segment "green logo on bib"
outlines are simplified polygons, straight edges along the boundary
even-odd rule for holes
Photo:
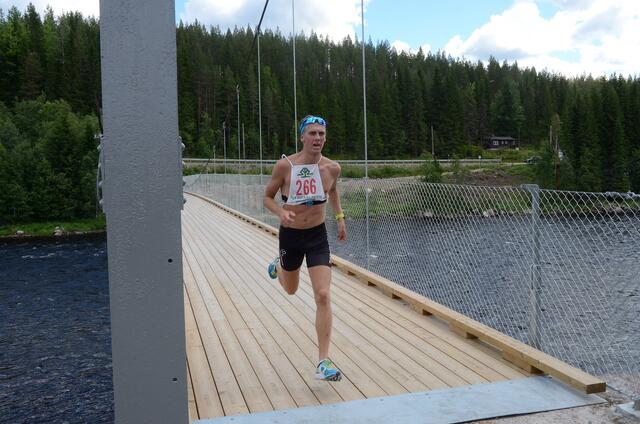
[[[297,176],[300,178],[311,178],[312,174],[310,170],[308,168],[304,167],[300,170],[300,171]]]

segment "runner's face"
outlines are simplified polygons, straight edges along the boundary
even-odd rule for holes
[[[326,140],[326,131],[325,127],[319,124],[315,123],[306,126],[302,135],[301,140],[303,144],[303,149],[305,149],[312,153],[320,153],[323,147]]]

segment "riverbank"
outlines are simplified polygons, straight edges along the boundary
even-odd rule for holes
[[[106,231],[106,221],[104,215],[94,218],[72,221],[54,221],[38,223],[34,223],[16,224],[0,227],[0,241],[40,240],[45,239],[57,238],[98,237],[103,236]]]

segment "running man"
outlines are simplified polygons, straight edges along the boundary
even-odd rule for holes
[[[337,181],[341,171],[339,164],[322,156],[321,152],[326,140],[326,121],[322,118],[310,115],[300,120],[299,131],[302,147],[301,151],[288,157],[284,155],[274,166],[272,176],[265,189],[264,206],[280,219],[279,241],[279,255],[269,264],[268,271],[271,278],[277,278],[286,292],[291,295],[295,294],[299,285],[300,267],[305,256],[314,294],[316,306],[316,327],[319,350],[319,362],[316,369],[316,378],[331,381],[339,381],[343,374],[329,358],[329,350],[332,325],[332,314],[330,300],[330,287],[331,279],[330,254],[325,221],[326,202],[328,198],[334,212],[337,223],[337,237],[339,241],[346,241],[347,236],[344,218],[337,189]],[[284,203],[282,207],[273,199],[279,190]]]

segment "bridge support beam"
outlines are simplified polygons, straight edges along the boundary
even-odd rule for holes
[[[181,144],[178,138],[175,13],[174,0],[102,0],[100,4],[103,102],[104,208],[107,218],[108,258],[110,293],[115,418],[117,423],[188,423],[181,244],[181,211],[182,203]]]

